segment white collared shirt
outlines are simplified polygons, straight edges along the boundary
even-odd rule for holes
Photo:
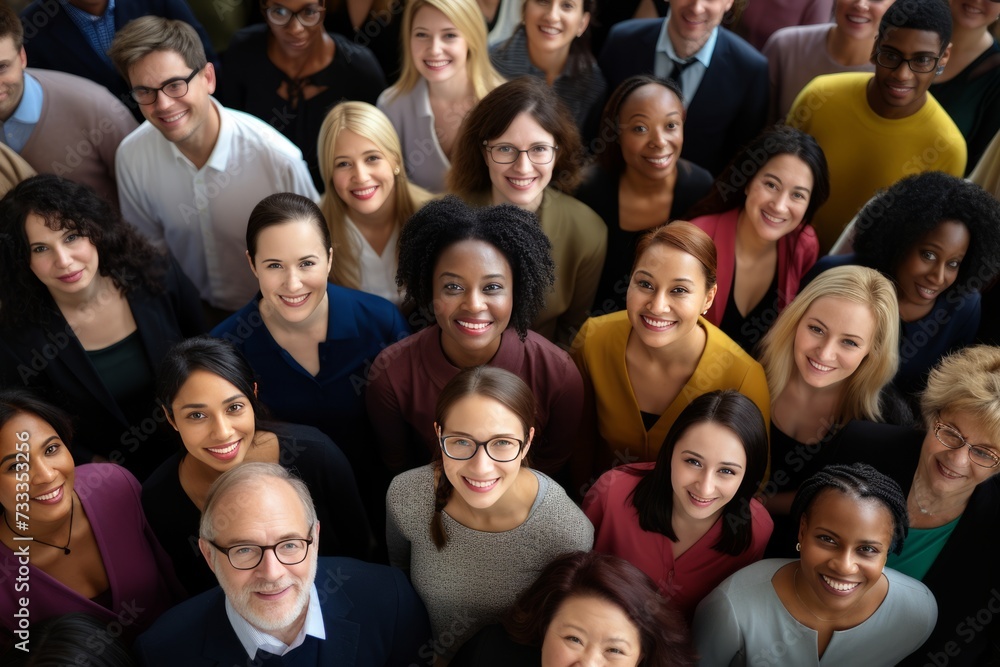
[[[359,264],[361,275],[360,290],[369,293],[382,297],[399,306],[402,301],[402,295],[395,281],[398,264],[397,248],[400,231],[398,225],[393,231],[381,255],[376,252],[350,218],[345,216],[345,223],[349,236],[353,239],[354,247],[360,249]]]
[[[315,637],[320,640],[326,640],[325,627],[315,582],[311,587],[305,622],[293,642],[287,645],[276,638],[258,629],[252,625],[236,611],[227,596],[225,603],[225,607],[228,619],[241,644],[247,652],[250,659],[254,659],[259,648],[275,655],[283,655],[302,645],[307,635]]]
[[[247,264],[245,234],[249,214],[261,199],[276,192],[294,192],[316,201],[319,197],[299,149],[270,125],[252,115],[224,107],[212,98],[220,116],[220,131],[214,148],[206,164],[199,170],[147,120],[122,141],[115,157],[122,216],[157,246],[169,248],[204,299],[217,308],[233,311],[242,307],[258,292],[258,283]]]
[[[697,92],[706,71],[710,64],[718,38],[718,25],[711,33],[703,47],[687,60],[693,59],[698,62],[686,68],[681,74],[681,84],[684,95],[684,108],[687,109],[691,101]],[[668,25],[671,19],[671,13],[668,9],[667,16],[663,22],[660,34],[656,46],[654,69],[655,75],[662,78],[668,78],[673,71],[675,61],[684,60],[677,55],[668,33]]]

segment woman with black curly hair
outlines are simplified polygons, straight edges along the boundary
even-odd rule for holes
[[[927,172],[902,179],[869,202],[859,214],[854,224],[854,254],[827,257],[820,260],[803,282],[834,266],[857,264],[878,270],[895,283],[901,319],[900,344],[900,366],[894,381],[896,388],[913,397],[924,388],[928,371],[948,352],[967,346],[974,340],[981,316],[980,290],[991,282],[1000,268],[1000,204],[979,186],[940,172]]]
[[[0,201],[0,366],[0,385],[30,387],[77,417],[74,457],[78,464],[109,460],[127,467],[140,481],[173,451],[171,434],[154,402],[154,369],[173,343],[204,331],[205,325],[198,292],[171,256],[160,254],[90,188],[53,175],[41,175],[20,183]]]
[[[447,177],[449,191],[475,206],[513,204],[537,215],[541,228],[551,243],[551,252],[555,267],[555,286],[544,295],[544,307],[538,311],[531,328],[552,341],[568,346],[586,319],[593,302],[605,257],[608,231],[597,214],[570,194],[580,182],[583,151],[578,131],[570,112],[545,83],[534,77],[526,76],[501,85],[486,96],[468,113],[452,153],[452,166]]]
[[[566,353],[528,328],[541,309],[553,281],[554,268],[549,243],[533,214],[518,207],[505,205],[473,209],[453,196],[424,205],[405,225],[400,239],[397,281],[406,291],[406,298],[436,323],[382,351],[369,370],[366,402],[383,460],[395,473],[427,463],[440,446],[431,428],[438,392],[462,369],[488,364],[514,373],[531,387],[537,403],[536,440],[532,450],[535,468],[550,474],[558,472],[569,457],[576,438],[583,397],[582,377]]]

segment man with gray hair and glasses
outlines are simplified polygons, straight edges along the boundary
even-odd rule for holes
[[[135,644],[135,652],[142,665],[257,665],[365,667],[405,666],[418,661],[421,648],[429,644],[430,630],[424,606],[400,570],[346,558],[318,558],[317,544],[320,527],[307,486],[277,464],[245,463],[222,475],[209,491],[201,519],[199,548],[221,585],[175,607],[162,616]]]

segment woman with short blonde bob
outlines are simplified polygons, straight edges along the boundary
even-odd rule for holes
[[[897,371],[899,322],[895,290],[890,282],[877,271],[856,266],[834,268],[818,276],[783,311],[762,342],[761,362],[765,369],[771,396],[771,471],[767,507],[777,521],[767,556],[787,554],[793,545],[793,526],[786,520],[794,493],[802,482],[822,467],[825,457],[822,448],[851,420],[884,421],[908,421],[907,414],[892,414],[894,406],[884,391]]]
[[[375,294],[400,305],[402,298],[395,283],[398,239],[402,224],[433,195],[409,182],[404,168],[400,140],[388,118],[374,106],[363,102],[343,102],[332,109],[324,120],[319,136],[320,171],[326,188],[319,204],[330,230],[331,241],[338,252],[330,273],[331,283]]]
[[[476,0],[413,0],[405,7],[402,23],[402,68],[399,80],[379,96],[377,105],[390,119],[401,139],[410,176],[416,184],[438,193],[445,191],[444,178],[463,118],[485,95],[505,81],[489,61],[486,26]]]

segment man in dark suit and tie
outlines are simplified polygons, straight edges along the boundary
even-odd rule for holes
[[[759,133],[765,124],[768,105],[769,82],[766,58],[740,37],[719,27],[724,15],[734,5],[734,0],[672,0],[666,19],[630,19],[612,27],[598,62],[611,86],[616,87],[629,76],[645,73],[678,80],[684,93],[687,114],[685,119],[683,157],[718,175],[738,149]]]
[[[318,558],[316,546],[320,528],[308,488],[278,464],[244,463],[220,476],[205,500],[198,545],[221,585],[171,609],[137,640],[134,650],[141,664],[150,666],[223,667],[250,665],[300,667],[314,666],[361,667],[405,666],[420,662],[421,653],[431,653],[429,623],[424,606],[400,570],[346,558]]]

